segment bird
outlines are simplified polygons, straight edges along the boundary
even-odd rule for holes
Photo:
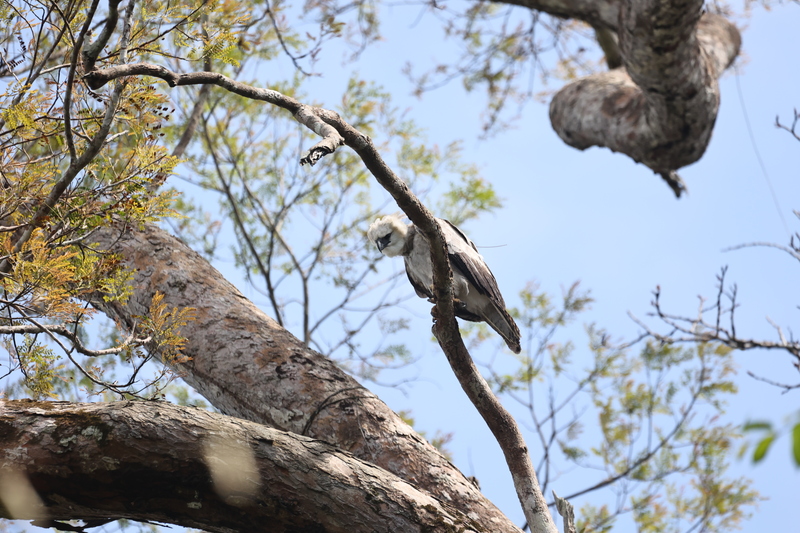
[[[517,354],[521,352],[519,328],[508,312],[494,276],[472,241],[457,227],[447,220],[436,218],[445,239],[452,271],[456,316],[468,321],[485,322],[501,336],[511,351]],[[398,213],[377,218],[368,228],[367,237],[370,242],[374,243],[382,254],[388,257],[403,256],[407,276],[417,295],[434,303],[432,260],[430,256],[430,245],[423,233],[412,224],[406,225]]]

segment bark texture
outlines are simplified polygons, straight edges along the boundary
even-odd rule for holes
[[[707,149],[719,107],[720,97],[718,79],[738,54],[741,43],[740,33],[734,25],[719,15],[702,14],[703,0],[668,1],[664,0],[628,1],[619,3],[617,24],[613,24],[611,8],[600,2],[594,12],[579,3],[574,4],[578,17],[598,27],[612,28],[617,32],[623,67],[583,78],[567,85],[554,96],[550,106],[551,124],[561,139],[569,145],[582,150],[594,146],[602,146],[627,155],[669,180],[676,170],[697,161]],[[680,195],[680,187],[675,187],[676,194]]]
[[[310,349],[256,307],[201,257],[177,239],[152,225],[141,229],[108,230],[94,237],[101,247],[121,255],[126,265],[134,270],[134,294],[125,306],[108,304],[100,299],[94,303],[109,316],[130,328],[134,326],[137,316],[146,315],[156,290],[165,294],[164,302],[171,306],[195,308],[197,318],[184,327],[182,334],[189,340],[183,353],[193,359],[174,370],[223,413],[328,442],[352,453],[359,458],[391,472],[468,514],[489,531],[520,531],[490,501],[432,446],[419,436],[378,398],[346,374],[331,361]]]
[[[436,531],[486,531],[458,510],[389,473],[323,442],[198,409],[157,402],[125,402],[86,404],[22,401],[0,401],[0,486],[16,475],[29,481],[45,505],[46,516],[38,506],[15,506],[15,518],[46,520],[123,518],[164,522],[216,532],[261,531],[395,532]],[[0,506],[1,516],[9,516],[9,509]]]

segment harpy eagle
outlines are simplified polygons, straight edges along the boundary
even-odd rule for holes
[[[499,334],[514,353],[520,353],[520,331],[508,312],[494,276],[470,239],[458,228],[447,220],[437,218],[447,245],[449,259],[453,273],[454,295],[456,299],[455,314],[462,319],[476,322],[485,321]],[[400,215],[389,215],[376,219],[370,226],[367,233],[369,241],[375,243],[379,251],[388,257],[403,256],[408,279],[419,297],[433,301],[433,276],[429,242],[415,226],[402,223]]]

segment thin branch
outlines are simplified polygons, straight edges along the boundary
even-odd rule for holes
[[[102,31],[96,40],[85,47],[82,52],[83,66],[86,71],[93,71],[95,63],[100,53],[107,43],[114,31],[118,20],[118,7],[122,0],[108,0],[108,6],[107,17]],[[135,4],[134,0],[129,0],[129,6]]]
[[[291,60],[297,70],[307,76],[311,76],[312,74],[305,71],[299,63],[298,58],[295,57],[289,50],[275,16],[272,10],[270,3],[267,0],[266,5],[266,12],[269,17],[280,45],[284,52]]]
[[[78,64],[78,58],[85,38],[90,28],[95,13],[99,4],[99,0],[93,0],[86,15],[86,20],[76,40],[75,40],[69,68],[65,90],[63,111],[64,115],[65,139],[70,156],[70,163],[73,164],[77,158],[74,142],[71,121],[71,110],[74,81]]]
[[[747,374],[754,379],[772,385],[785,390],[781,391],[785,394],[791,390],[800,388],[800,383],[795,384],[791,385],[778,382],[759,376],[755,374],[751,371],[747,371]]]
[[[786,246],[773,243],[756,241],[758,242],[746,243],[734,246],[723,249],[724,252],[737,250],[750,247],[769,247],[781,250],[787,253],[800,262],[800,249],[793,246]]]
[[[797,125],[800,118],[800,113],[798,113],[797,109],[794,109],[794,116],[793,121],[791,127],[786,126],[781,123],[777,115],[775,124],[777,128],[783,129],[787,131],[793,135],[796,139],[800,141],[800,134],[796,130]]]
[[[0,326],[0,334],[4,335],[27,334],[35,334],[46,333],[53,338],[53,333],[66,337],[73,346],[76,351],[83,355],[91,357],[119,354],[133,346],[141,346],[149,343],[152,339],[151,337],[141,338],[137,338],[132,334],[120,344],[114,347],[101,350],[93,350],[86,347],[81,341],[79,336],[72,331],[65,325],[45,325],[36,322],[29,324]],[[27,318],[27,320],[33,321],[33,319]]]
[[[208,84],[216,85],[245,98],[269,103],[287,110],[294,114],[300,109],[301,105],[297,100],[273,90],[258,88],[237,81],[227,76],[213,72],[176,73],[162,66],[149,63],[134,63],[117,65],[89,72],[83,77],[87,84],[92,90],[97,90],[110,81],[118,78],[130,76],[151,76],[164,80],[171,87]]]
[[[734,349],[745,350],[758,348],[786,350],[800,360],[800,342],[783,337],[779,342],[749,339],[743,339],[737,336],[734,330],[730,330],[709,323],[702,317],[692,319],[664,313],[660,306],[660,293],[658,289],[654,292],[655,298],[652,304],[656,310],[655,315],[674,329],[668,334],[662,334],[653,330],[633,315],[629,314],[634,321],[646,331],[647,335],[661,342],[672,344],[676,343],[719,342]],[[779,338],[783,332],[778,328]],[[723,313],[718,307],[717,314]],[[675,337],[676,333],[683,334]]]

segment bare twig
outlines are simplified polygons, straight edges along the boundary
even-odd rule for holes
[[[757,375],[751,371],[748,371],[747,374],[754,379],[774,386],[780,388],[785,389],[781,392],[785,394],[791,390],[800,388],[800,383],[795,384],[791,385],[778,382]]]
[[[114,347],[101,350],[93,350],[86,347],[81,341],[79,336],[72,331],[65,325],[45,325],[37,323],[14,325],[0,325],[0,334],[4,335],[25,334],[35,334],[46,333],[52,337],[54,333],[63,336],[67,338],[78,353],[91,357],[119,354],[133,346],[141,346],[149,343],[152,339],[151,337],[141,338],[137,338],[132,334],[120,344]],[[29,318],[26,320],[33,320]]]
[[[776,127],[783,129],[791,133],[796,139],[800,141],[800,134],[796,130],[797,125],[800,118],[800,113],[798,113],[797,109],[794,109],[794,116],[791,127],[781,124],[780,120],[778,116],[776,116]]]
[[[791,336],[787,337],[780,326],[767,319],[776,330],[778,341],[759,340],[740,337],[736,332],[734,314],[737,304],[737,290],[734,284],[728,293],[724,293],[724,284],[727,268],[722,268],[721,273],[717,276],[718,286],[716,302],[708,308],[700,307],[697,317],[691,318],[669,314],[663,311],[660,302],[660,287],[656,288],[651,304],[656,311],[650,315],[657,317],[672,329],[666,334],[657,332],[633,315],[629,315],[645,332],[647,336],[666,344],[708,342],[718,342],[736,350],[748,350],[757,348],[787,351],[797,360],[793,364],[800,372],[800,343]],[[730,314],[729,325],[727,329],[721,325],[721,317],[726,314]],[[713,311],[714,317],[713,322],[706,321],[705,314]],[[725,298],[728,302],[728,308],[724,303]],[[789,251],[777,245],[775,247]]]
[[[795,242],[793,237],[789,246],[780,245],[775,243],[767,242],[761,242],[759,241],[750,243],[746,243],[726,248],[722,251],[732,251],[750,247],[769,247],[778,249],[785,252],[800,262],[800,249]]]
[[[311,73],[305,71],[300,64],[297,57],[294,56],[290,51],[283,36],[283,32],[280,27],[271,6],[268,1],[266,4],[266,12],[269,17],[276,35],[283,51],[290,59],[298,71],[307,76],[311,76]]]

